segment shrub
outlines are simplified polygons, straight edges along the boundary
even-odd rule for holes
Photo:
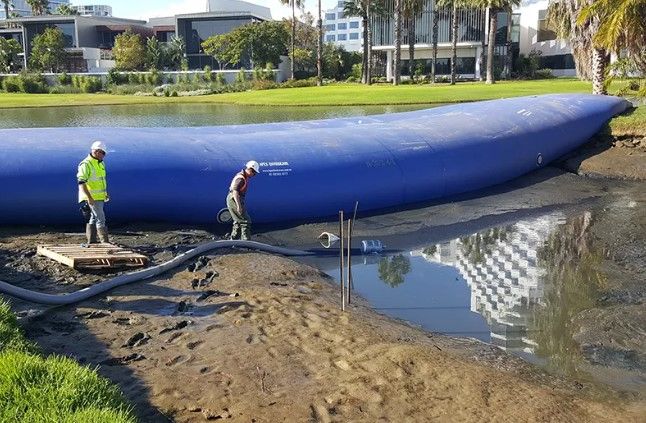
[[[293,80],[291,79],[282,83],[280,88],[290,88],[307,87],[316,86],[317,82],[316,77],[311,77],[311,78],[300,80]]]
[[[219,72],[216,75],[215,80],[216,84],[221,85],[226,85],[226,79],[223,73]]]
[[[76,94],[81,93],[81,89],[74,87],[70,85],[55,85],[57,86],[50,87],[49,92],[51,94]]]
[[[124,84],[128,82],[128,76],[127,74],[123,74],[116,69],[117,68],[113,68],[108,72],[107,79],[107,84],[110,85],[117,85]]]
[[[207,65],[206,65],[203,70],[203,80],[206,82],[211,82],[213,78],[213,74],[211,66]]]
[[[178,97],[178,92],[176,91],[172,91],[171,95],[169,96],[174,97]]]
[[[160,85],[162,80],[162,76],[157,69],[152,69],[149,73],[145,74],[145,83],[155,86]]]
[[[14,76],[9,76],[11,77],[4,78],[2,82],[2,86],[5,91],[9,93],[21,92],[20,91],[20,87],[18,79],[18,77]]]
[[[261,90],[274,89],[280,87],[278,86],[280,85],[273,81],[269,80],[260,79],[260,80],[257,79],[252,82],[252,89],[257,90]]]
[[[26,93],[48,93],[49,91],[48,86],[44,78],[41,74],[37,74],[22,72],[18,75],[18,79],[19,91]]]
[[[242,84],[246,83],[247,79],[246,71],[245,68],[240,68],[240,69],[236,76],[235,82],[238,83]]]
[[[353,65],[352,66],[350,76],[351,77],[355,79],[355,81],[357,81],[361,80],[362,74],[362,63],[357,63]]]
[[[137,74],[133,73],[128,73],[127,75],[127,79],[129,84],[139,84],[139,79]]]
[[[91,77],[87,76],[82,79],[80,88],[82,92],[87,93],[94,93],[102,90],[103,86],[101,79],[98,77]]]
[[[546,68],[544,69],[540,69],[535,72],[535,78],[538,79],[548,79],[555,78],[553,74],[551,69]]]
[[[148,85],[130,84],[125,85],[113,85],[109,86],[108,91],[109,93],[119,95],[130,95],[134,94],[138,92],[142,92],[151,91],[151,87]]]
[[[70,85],[72,79],[65,71],[57,76],[58,83],[61,85]]]
[[[357,78],[353,76],[349,76],[346,80],[346,82],[350,83],[354,83],[358,82]]]

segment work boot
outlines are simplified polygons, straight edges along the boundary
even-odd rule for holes
[[[251,234],[249,225],[242,225],[241,234],[240,240],[250,240]]]
[[[98,237],[101,243],[109,243],[108,232],[107,227],[97,228]]]
[[[96,225],[90,224],[86,224],[86,234],[87,244],[93,244],[97,243],[97,232]]]
[[[235,240],[239,238],[240,234],[240,229],[239,224],[238,224],[234,222],[233,224],[231,233],[229,239],[231,240]]]

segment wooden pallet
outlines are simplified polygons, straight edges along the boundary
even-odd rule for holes
[[[124,267],[140,267],[145,266],[148,262],[148,257],[118,246],[110,244],[91,244],[87,246],[83,246],[76,244],[69,244],[67,245],[41,245],[37,247],[37,254],[48,257],[72,268],[90,268],[94,269]]]

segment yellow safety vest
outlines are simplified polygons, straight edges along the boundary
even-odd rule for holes
[[[90,155],[89,155],[79,164],[77,177],[79,181],[84,180],[94,200],[99,201],[104,201],[107,197],[107,192],[106,171],[104,163],[96,159]],[[80,186],[79,189],[79,202],[86,200],[88,199]]]

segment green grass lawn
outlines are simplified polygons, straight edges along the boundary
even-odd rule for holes
[[[312,87],[253,91],[189,97],[163,97],[99,94],[32,94],[4,93],[0,94],[0,108],[62,106],[123,104],[176,103],[208,103],[273,106],[278,105],[303,106],[424,104],[462,102],[551,93],[591,92],[591,84],[573,79],[552,79],[531,81],[502,81],[494,85],[488,85],[481,83],[460,83],[454,86],[448,84],[422,85],[401,85],[396,87],[389,84],[377,84],[370,86],[358,84],[334,84],[321,87]]]
[[[16,319],[7,303],[0,298],[0,422],[23,422],[27,423],[46,422],[81,422],[134,423],[136,420],[131,408],[125,401],[119,388],[97,374],[95,370],[78,364],[69,358],[54,356],[44,357],[39,354],[37,346],[25,339]]]
[[[363,105],[393,105],[451,103],[494,99],[528,95],[535,95],[553,93],[591,93],[591,83],[573,79],[550,79],[548,80],[516,81],[501,81],[493,85],[475,82],[458,83],[455,87],[444,83],[432,85],[401,85],[396,87],[389,84],[375,84],[371,86],[340,83],[319,87],[261,90],[201,96],[181,97],[163,97],[99,94],[32,94],[0,93],[0,108],[101,105],[137,104],[199,103],[280,106],[340,106]],[[646,136],[646,107],[641,106],[630,114],[613,119],[611,126],[613,134],[626,135],[630,134]]]

